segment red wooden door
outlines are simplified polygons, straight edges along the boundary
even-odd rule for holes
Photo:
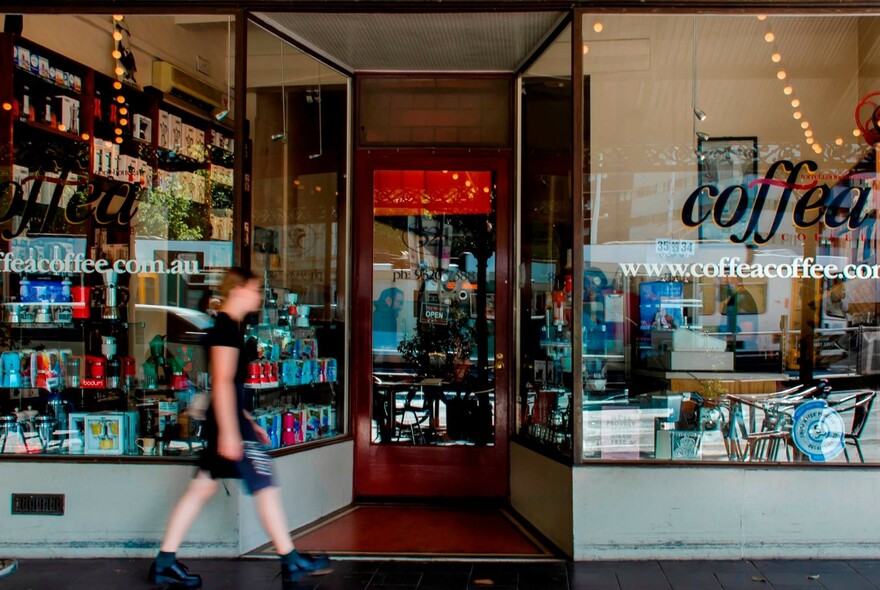
[[[506,152],[365,150],[358,154],[355,180],[354,227],[354,322],[352,392],[355,445],[355,495],[359,497],[506,497],[508,493],[508,445],[513,394],[509,365],[512,331],[510,154]]]

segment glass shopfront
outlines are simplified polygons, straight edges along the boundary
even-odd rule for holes
[[[522,290],[519,435],[527,444],[587,460],[629,460],[857,464],[880,460],[877,413],[871,412],[877,383],[878,294],[875,219],[877,116],[877,16],[583,15],[579,52],[573,52],[566,33],[523,75]],[[570,100],[568,55],[583,57],[583,110],[585,151],[570,157],[571,133],[554,134],[558,147],[539,140],[561,111],[540,106]],[[584,194],[572,196],[566,163],[582,165]],[[573,258],[581,258],[583,272],[575,276]],[[552,155],[552,166],[535,156]]]
[[[252,412],[277,449],[338,436],[344,429],[346,247],[345,197],[347,80],[254,25],[248,25],[248,85],[234,92],[236,20],[228,16],[24,15],[20,32],[0,35],[0,123],[3,159],[0,222],[2,313],[0,320],[0,456],[50,455],[59,459],[87,456],[191,459],[202,447],[200,431],[210,387],[204,338],[220,302],[217,289],[225,269],[235,265],[251,266],[265,286],[263,309],[249,324],[247,342]],[[14,27],[16,17],[7,17],[7,30]]]

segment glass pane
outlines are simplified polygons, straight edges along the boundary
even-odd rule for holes
[[[429,444],[494,444],[494,371],[489,362],[494,358],[495,173],[486,171],[379,170],[374,173],[373,292],[374,301],[372,320],[374,391],[373,441],[384,443]]]
[[[156,56],[131,47],[198,46],[205,63],[220,64],[230,60],[235,18],[191,14],[192,28],[173,15],[94,15],[88,22],[77,15],[34,15],[23,16],[25,36],[1,34],[4,88],[9,92],[0,117],[6,159],[0,175],[24,192],[6,191],[0,199],[0,249],[8,266],[0,271],[3,311],[0,327],[2,387],[0,394],[0,452],[84,455],[158,455],[192,457],[200,450],[208,365],[202,340],[213,321],[210,308],[220,277],[233,263],[233,206],[231,200],[235,154],[232,120],[217,116],[232,100],[227,70],[216,67],[196,80],[172,51]],[[115,58],[97,59],[89,49],[108,42],[110,33],[117,37]],[[22,404],[22,388],[32,389],[34,397]]]
[[[869,412],[877,384],[878,300],[873,204],[877,173],[876,76],[878,18],[871,16],[705,16],[585,15],[583,46],[586,91],[590,98],[589,151],[583,174],[590,179],[584,222],[584,364],[583,453],[588,459],[851,462],[880,460],[877,415]]]
[[[524,273],[519,305],[521,366],[517,429],[521,439],[532,445],[567,455],[572,453],[572,331],[576,326],[572,312],[573,275],[572,270],[573,241],[571,163],[572,90],[570,72],[570,27],[534,65],[522,80],[522,145],[521,268]]]
[[[255,382],[252,387],[255,417],[278,433],[272,447],[285,447],[342,433],[344,425],[345,341],[344,307],[346,255],[345,197],[346,139],[348,80],[257,25],[250,24],[248,38],[249,63],[260,66],[248,69],[248,115],[253,158],[251,221],[253,225],[251,267],[265,282],[264,308],[256,324],[249,329],[259,355],[253,362],[274,363],[278,368],[278,385],[270,388]]]

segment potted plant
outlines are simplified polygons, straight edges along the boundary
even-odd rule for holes
[[[448,318],[446,324],[434,323],[420,323],[414,334],[401,340],[398,346],[398,350],[404,360],[418,368],[420,372],[436,377],[454,377],[461,373],[461,368],[469,363],[471,351],[475,343],[473,329],[469,322],[468,313],[460,307],[454,305],[449,308]]]

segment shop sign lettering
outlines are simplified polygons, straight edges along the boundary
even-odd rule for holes
[[[446,325],[448,322],[449,310],[449,306],[447,305],[436,303],[422,303],[421,307],[420,322],[423,323],[438,325]]]
[[[49,224],[61,207],[62,194],[66,186],[78,186],[79,182],[67,180],[68,171],[63,169],[58,178],[52,177],[30,177],[23,182],[30,182],[30,190],[26,197],[22,183],[7,181],[0,183],[0,196],[8,196],[9,206],[0,218],[0,223],[9,222],[20,216],[18,223],[0,233],[0,237],[6,240],[10,240],[21,235],[33,223],[32,229],[37,232],[45,232],[48,228]],[[107,225],[113,223],[123,226],[129,225],[138,209],[136,205],[136,191],[132,191],[132,185],[124,182],[108,182],[100,184],[88,183],[86,193],[78,193],[69,200],[64,210],[65,218],[70,225],[82,224],[91,218],[99,225]],[[41,222],[36,215],[40,208],[39,199],[42,183],[51,183],[56,185]],[[122,202],[117,208],[118,198],[122,198]]]
[[[705,223],[712,223],[722,228],[732,228],[742,221],[747,225],[740,235],[732,233],[728,239],[734,243],[742,243],[750,240],[759,245],[769,242],[777,232],[785,216],[787,207],[795,190],[803,192],[795,201],[791,219],[797,229],[804,229],[820,223],[831,229],[845,226],[852,231],[863,224],[869,215],[866,210],[871,192],[871,187],[842,187],[833,193],[832,188],[813,179],[805,183],[797,181],[802,174],[813,175],[819,166],[811,160],[794,163],[782,159],[771,165],[763,178],[754,180],[750,183],[730,186],[722,189],[712,184],[701,185],[687,197],[681,212],[681,221],[686,227],[695,228]],[[768,209],[765,215],[772,216],[772,224],[764,235],[757,230],[765,211],[771,186],[783,188],[774,210]],[[707,198],[712,205],[702,212],[699,205],[701,200]],[[756,194],[752,199],[749,190],[759,186]]]

